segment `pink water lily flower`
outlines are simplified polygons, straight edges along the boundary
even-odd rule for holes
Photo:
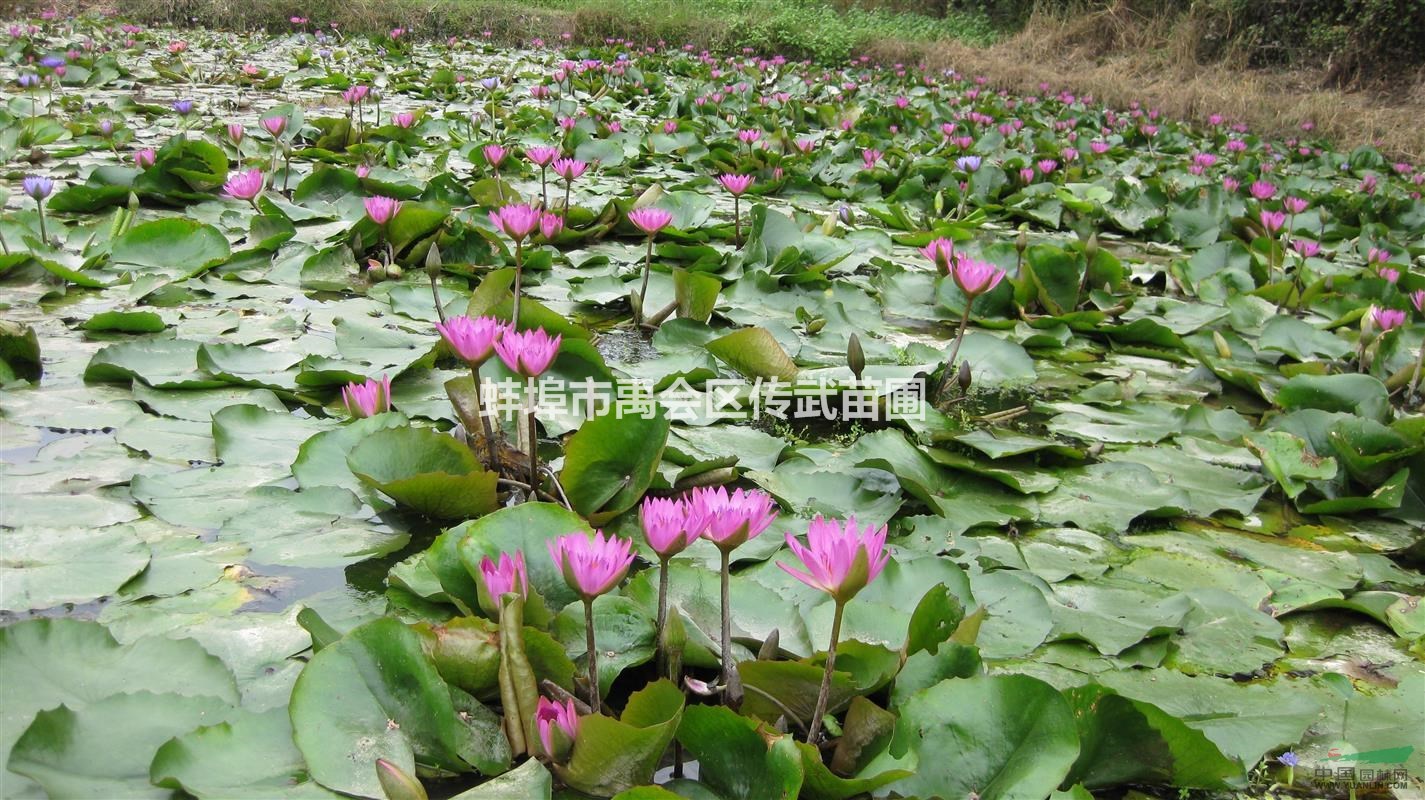
[[[1419,313],[1425,313],[1425,289],[1419,289],[1409,295],[1412,304]]]
[[[436,327],[442,338],[456,355],[468,364],[477,366],[485,362],[494,352],[496,343],[508,330],[507,324],[492,317],[484,316],[473,319],[464,315],[450,317],[445,323],[437,323]]]
[[[750,188],[754,181],[754,177],[750,175],[726,174],[718,176],[717,180],[728,192],[735,196],[739,196],[743,194]]]
[[[135,165],[141,169],[146,169],[153,166],[156,162],[156,151],[152,148],[144,148],[137,151],[133,154],[133,158]]]
[[[529,586],[527,571],[523,552],[516,550],[512,559],[508,553],[501,553],[497,562],[488,556],[484,556],[480,564],[481,576],[492,601],[497,605],[504,594],[515,593],[527,599]]]
[[[664,560],[683,551],[701,536],[709,521],[701,510],[684,499],[645,497],[639,511],[640,523],[649,546]]]
[[[1005,272],[993,264],[971,258],[962,253],[957,253],[952,275],[955,282],[968,299],[972,300],[994,289],[1005,278]]]
[[[1371,306],[1369,313],[1370,319],[1376,329],[1383,333],[1400,326],[1405,322],[1406,316],[1405,311],[1397,309],[1383,308],[1376,306]]]
[[[1286,222],[1287,217],[1286,212],[1262,210],[1259,215],[1260,220],[1264,229],[1270,234],[1275,234],[1280,231]]]
[[[538,701],[535,713],[535,720],[538,737],[545,756],[553,761],[562,761],[568,754],[577,735],[579,727],[579,718],[573,699],[566,699],[562,704],[541,696]]]
[[[393,198],[382,196],[365,197],[364,204],[367,214],[376,225],[384,225],[394,217],[400,206],[400,201]]]
[[[230,178],[224,185],[224,192],[229,196],[235,199],[251,202],[261,193],[264,185],[264,176],[260,169],[252,169]]]
[[[527,204],[511,204],[502,207],[496,211],[489,214],[489,218],[496,228],[518,242],[529,236],[540,224],[540,212]]]
[[[949,274],[950,266],[956,254],[953,240],[942,238],[936,238],[920,249],[921,254],[934,264],[939,274],[943,276]]]
[[[805,572],[778,561],[780,568],[809,586],[824,592],[840,603],[846,603],[879,575],[889,561],[891,555],[884,550],[887,529],[885,525],[859,527],[854,515],[849,517],[843,526],[835,520],[827,520],[818,515],[809,525],[807,531],[807,545],[803,546],[790,532],[786,536],[787,545],[805,567]]]
[[[497,144],[490,144],[483,146],[482,151],[486,162],[493,167],[498,167],[506,156],[507,152],[505,148]]]
[[[542,327],[530,330],[522,331],[508,330],[495,341],[495,351],[503,363],[511,370],[527,378],[537,377],[547,369],[556,357],[562,340],[562,335],[550,336]]]
[[[777,514],[776,504],[769,495],[759,490],[738,489],[730,494],[725,487],[700,487],[695,489],[690,499],[693,509],[708,520],[702,536],[725,552],[729,552],[749,540],[759,535],[774,521]]]
[[[1259,201],[1269,200],[1275,196],[1277,188],[1274,184],[1266,181],[1254,181],[1249,188],[1250,195]]]
[[[244,126],[240,123],[235,122],[227,124],[227,132],[230,139],[236,144],[242,141],[245,131]]]
[[[587,170],[588,164],[581,160],[565,158],[561,158],[554,161],[552,166],[556,174],[568,182],[578,178]]]
[[[569,587],[587,601],[609,591],[623,579],[635,558],[630,540],[612,536],[606,537],[601,530],[591,537],[582,532],[574,532],[549,541],[547,547],[551,557]]]
[[[559,215],[548,212],[541,213],[539,228],[541,235],[547,240],[552,240],[562,232],[564,225],[563,219]]]
[[[413,112],[401,112],[393,115],[393,121],[396,126],[404,129],[408,129],[412,127],[415,121],[416,117]]]
[[[526,158],[537,166],[546,167],[550,165],[559,155],[559,151],[556,147],[542,146],[528,148],[525,152]]]
[[[352,382],[342,389],[343,403],[349,415],[357,419],[366,418],[390,411],[391,383],[389,376],[383,374],[381,380],[369,379],[363,383]]]
[[[672,220],[672,213],[668,210],[656,207],[646,207],[633,210],[628,213],[628,218],[631,223],[651,237],[659,231],[670,224]]]
[[[263,118],[259,121],[262,128],[275,138],[281,135],[284,131],[287,124],[287,119],[281,115]]]

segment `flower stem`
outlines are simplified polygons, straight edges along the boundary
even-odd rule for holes
[[[1406,397],[1407,401],[1415,395],[1421,383],[1422,377],[1422,372],[1425,372],[1425,341],[1421,346],[1414,372]]]
[[[566,179],[566,190],[563,209],[563,219],[566,225],[567,225],[570,200],[571,200],[572,179]]]
[[[817,702],[807,735],[807,743],[815,746],[815,740],[820,730],[823,716],[826,712],[834,668],[836,654],[845,602],[836,601],[830,641],[828,649],[825,670],[819,692]]]
[[[538,489],[538,464],[535,391],[535,381],[534,377],[528,377],[526,384],[526,394],[527,422],[529,438],[529,479],[532,490],[529,500],[536,500],[536,493]]]
[[[721,660],[723,668],[722,680],[724,687],[730,687],[734,670],[731,657],[730,624],[730,582],[729,561],[730,555],[727,550],[720,550],[721,619]]]
[[[948,363],[948,368],[953,369],[963,340],[970,315],[972,300],[967,297],[965,309],[958,327],[956,337]]]
[[[600,713],[601,702],[597,666],[597,654],[595,638],[593,610],[593,598],[587,596],[584,600],[586,623],[588,668],[590,688],[590,697],[589,704],[594,714]]]
[[[438,279],[432,274],[430,280],[431,290],[435,307],[439,320],[443,325],[446,321],[446,317],[442,306],[440,300],[438,292]],[[478,378],[477,380],[477,391],[478,389]]]
[[[47,236],[45,216],[43,203],[37,200],[37,210],[39,221],[39,225],[42,241],[47,247],[49,243]]]
[[[522,241],[516,241],[516,272],[514,284],[514,296],[511,323],[512,329],[518,329],[520,306],[522,275]]]
[[[636,315],[635,324],[642,322],[642,307],[646,300],[646,294],[651,268],[651,258],[653,246],[653,236],[651,233],[648,238],[641,285],[639,293],[640,306]]]
[[[660,558],[660,569],[656,633],[656,649],[657,671],[660,677],[664,674],[667,663],[665,625],[667,617],[667,598],[669,586],[669,571],[667,558]]]
[[[734,246],[741,246],[740,218],[740,197],[734,194],[734,224],[735,228],[734,239]]]
[[[546,180],[547,167],[541,166],[540,170],[541,184],[541,208],[547,208],[548,203],[547,196],[547,178]]]
[[[499,469],[498,456],[490,417],[485,414],[481,393],[482,384],[478,365],[472,363],[471,372],[474,384],[475,406],[477,415],[481,421],[485,441],[488,460],[488,467],[498,473]]]

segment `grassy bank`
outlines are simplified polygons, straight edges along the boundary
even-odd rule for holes
[[[1388,77],[1343,79],[1343,60],[1291,58],[1264,69],[1261,63],[1283,31],[1232,16],[1235,0],[1217,0],[1185,7],[1177,0],[1104,0],[1015,6],[1036,9],[1007,19],[993,2],[916,0],[425,0],[125,0],[122,13],[147,21],[232,29],[285,29],[296,14],[356,33],[379,33],[401,26],[417,36],[473,35],[487,30],[498,43],[522,44],[539,37],[552,42],[567,33],[574,43],[595,43],[611,37],[674,46],[688,43],[717,52],[735,52],[745,47],[834,65],[863,54],[883,63],[912,63],[988,76],[994,85],[1032,94],[1042,81],[1119,106],[1137,101],[1175,117],[1201,120],[1214,113],[1244,122],[1258,132],[1291,137],[1304,121],[1345,148],[1372,143],[1401,158],[1425,160],[1425,72],[1403,60]],[[1309,35],[1351,37],[1324,17]],[[1419,0],[1370,0],[1371,7]],[[95,4],[76,0],[70,6],[91,7]],[[1330,53],[1324,44],[1313,52]]]
[[[613,37],[678,45],[689,43],[719,52],[745,47],[828,63],[842,62],[876,42],[891,39],[924,44],[955,40],[983,46],[996,39],[997,31],[984,14],[954,11],[938,17],[847,5],[839,8],[819,0],[707,0],[695,3],[684,0],[352,0],[310,0],[136,0],[122,4],[123,12],[150,20],[244,29],[288,27],[288,18],[296,14],[317,21],[336,21],[348,32],[378,32],[401,26],[418,35],[441,37],[489,30],[496,39],[514,44],[569,33],[578,41],[594,42]]]

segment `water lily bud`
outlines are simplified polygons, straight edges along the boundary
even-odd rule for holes
[[[1326,291],[1334,291],[1334,276],[1327,276],[1324,280],[1324,287]]]
[[[1021,226],[1015,244],[1017,251],[1021,256],[1027,248],[1028,244],[1028,233],[1027,229]]]
[[[368,266],[367,275],[370,280],[374,282],[384,281],[387,277],[387,268],[379,264]]]
[[[806,327],[807,332],[811,334],[816,334],[826,326],[826,318],[817,318],[808,323]]]
[[[847,363],[851,370],[857,381],[860,381],[865,367],[865,356],[857,335],[854,333],[849,336],[847,348]]]
[[[828,213],[821,223],[821,231],[822,235],[829,236],[833,235],[837,228],[837,216],[833,213]]]
[[[642,298],[638,291],[630,291],[629,298],[633,316],[635,320],[642,318]]]
[[[934,200],[934,213],[936,217],[944,217],[944,193],[942,191],[936,193]]]
[[[1362,340],[1368,340],[1373,337],[1375,330],[1373,315],[1367,312],[1361,319],[1361,336]]]
[[[779,651],[779,629],[774,628],[767,637],[759,649],[757,656],[757,660],[762,661],[769,661],[775,659]]]
[[[1217,352],[1218,356],[1224,359],[1228,359],[1232,357],[1232,352],[1228,343],[1222,335],[1217,331],[1213,331],[1213,339]]]
[[[1085,243],[1084,248],[1085,259],[1088,264],[1092,265],[1096,257],[1099,247],[1099,243],[1097,233],[1093,232]]]
[[[425,260],[425,271],[428,277],[432,280],[436,280],[440,277],[442,268],[442,258],[438,246],[433,242],[427,253]]]
[[[377,777],[384,793],[389,800],[428,800],[428,796],[423,787],[417,779],[406,773],[393,763],[385,759],[377,759],[376,764]]]
[[[403,275],[403,269],[398,265],[393,263],[387,267],[386,272],[387,278],[391,280],[399,280]]]
[[[968,361],[962,361],[957,371],[957,383],[962,393],[968,391],[972,383],[972,376]]]

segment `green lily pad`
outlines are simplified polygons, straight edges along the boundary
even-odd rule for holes
[[[617,413],[618,405],[613,405],[604,413],[587,420],[566,443],[564,463],[559,479],[575,511],[595,525],[600,525],[633,507],[651,484],[668,436],[669,420],[660,405],[649,415]]]
[[[127,525],[113,525],[95,530],[87,528],[21,528],[0,533],[4,554],[0,562],[0,610],[19,611],[50,608],[65,603],[83,603],[113,594],[130,579],[149,566],[150,550]]]
[[[650,781],[658,762],[678,731],[685,712],[683,692],[665,679],[650,684],[630,697],[619,719],[601,715],[582,716],[568,764],[555,767],[555,773],[570,787],[587,794],[609,796]]]
[[[865,772],[884,770],[894,763],[914,765],[915,773],[888,786],[891,791],[924,795],[957,795],[974,792],[985,798],[1044,797],[1067,778],[1081,751],[1071,708],[1059,691],[1039,680],[1025,675],[1002,675],[948,680],[911,696],[902,706],[889,758],[876,759]]]
[[[482,468],[474,454],[460,441],[425,428],[397,427],[376,431],[352,448],[347,457],[348,466],[359,479],[400,503],[429,516],[448,519],[470,518],[493,511],[497,506],[495,473]]]
[[[314,655],[298,679],[292,693],[291,716],[294,739],[314,779],[326,787],[347,794],[372,798],[385,797],[376,779],[375,760],[383,757],[413,775],[416,762],[457,773],[475,769],[495,775],[506,770],[511,755],[497,720],[460,715],[451,692],[424,651],[417,634],[397,620],[386,618],[363,624]]]

